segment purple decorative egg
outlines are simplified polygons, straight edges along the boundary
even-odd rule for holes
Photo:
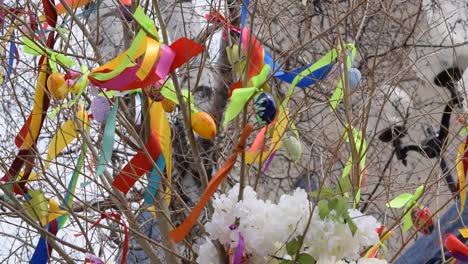
[[[97,96],[92,100],[90,108],[94,119],[94,120],[102,124],[106,122],[110,108],[110,104],[107,98],[101,96]]]
[[[267,125],[274,121],[275,118],[277,113],[277,108],[276,103],[272,95],[268,93],[264,92],[261,92],[254,97],[254,110],[256,114],[256,119],[258,123],[262,126]]]

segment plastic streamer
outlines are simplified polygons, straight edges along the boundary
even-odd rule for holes
[[[113,148],[115,131],[116,125],[116,119],[118,108],[119,100],[115,100],[114,104],[111,110],[107,119],[106,124],[104,129],[102,146],[99,157],[99,161],[97,167],[95,176],[98,177],[102,175],[106,169],[107,163],[111,160]]]
[[[124,193],[127,193],[130,189],[143,174],[149,173],[152,167],[153,161],[161,154],[161,149],[158,137],[155,131],[152,131],[150,136],[143,150],[139,151],[122,170],[114,179],[112,186]],[[144,150],[146,149],[150,155],[151,161],[147,156]]]
[[[75,169],[71,178],[68,184],[68,188],[61,205],[62,208],[66,208],[69,210],[72,208],[74,196],[78,179],[82,169],[84,165],[84,162],[87,150],[88,147],[86,143],[84,143],[76,165]],[[68,213],[62,215],[58,218],[58,222],[59,228],[60,229],[64,226],[67,221],[69,217]]]
[[[456,167],[458,179],[458,185],[460,192],[460,206],[458,219],[462,214],[464,210],[466,203],[467,192],[466,187],[466,174],[468,170],[468,153],[467,149],[468,145],[468,135],[465,140],[465,142],[463,142],[459,148],[456,159]]]
[[[246,140],[253,130],[253,126],[251,124],[247,124],[244,128],[235,149],[233,151],[224,164],[216,173],[212,178],[197,204],[183,223],[169,233],[169,236],[177,243],[182,241],[188,234],[192,228],[196,223],[203,209],[209,201],[211,197],[214,193],[223,180],[232,169],[236,161],[239,154],[244,151],[246,142]]]
[[[267,80],[270,68],[269,65],[264,65],[263,69],[255,76],[251,79],[251,83],[252,87],[241,88],[234,90],[230,99],[230,102],[226,110],[224,118],[223,126],[225,126],[236,117],[237,117],[244,107],[247,102],[251,99],[253,95],[261,90],[261,85],[262,87]]]
[[[160,172],[162,172],[165,168],[165,163],[164,156],[160,155],[156,162],[155,161],[157,168],[153,168],[149,176],[148,177],[148,186],[145,191],[144,195],[144,199],[145,203],[150,205],[153,204],[154,198],[155,198],[161,181],[161,177]]]
[[[49,167],[51,161],[56,158],[59,153],[63,151],[68,145],[78,137],[79,133],[78,127],[79,129],[80,125],[86,131],[89,125],[89,120],[87,112],[83,109],[77,112],[75,120],[70,119],[66,121],[56,133],[50,142],[49,147],[47,153],[47,159],[45,164],[45,168]]]
[[[75,65],[74,61],[64,55],[46,47],[43,47],[35,42],[29,38],[23,35],[22,39],[24,44],[23,51],[28,54],[35,56],[43,55],[47,55],[49,64],[52,71],[56,72],[58,71],[57,66],[57,62],[64,66],[69,67]]]
[[[158,169],[154,168],[149,176],[149,186],[145,195],[145,203],[151,204],[156,194],[160,180],[157,176],[162,177],[158,174],[165,170],[169,185],[166,189],[166,197],[165,197],[167,204],[170,204],[171,196],[172,166],[172,149],[171,128],[165,112],[162,105],[162,102],[157,102],[148,98],[150,121],[150,128],[156,133],[158,137],[161,149],[161,155],[155,161]]]
[[[35,143],[39,135],[40,131],[43,121],[43,113],[45,113],[48,108],[44,108],[44,101],[49,99],[45,91],[44,87],[46,87],[47,73],[48,68],[47,63],[47,59],[46,57],[40,67],[37,81],[35,89],[34,102],[32,111],[30,116],[25,124],[20,131],[15,140],[15,142],[20,149],[30,149]]]
[[[333,111],[335,111],[338,105],[341,101],[343,97],[343,91],[344,81],[346,80],[345,75],[345,74],[349,74],[343,70],[347,69],[345,70],[349,71],[350,70],[357,52],[356,49],[355,45],[351,43],[347,43],[349,44],[345,44],[345,52],[347,52],[346,61],[346,68],[341,70],[341,77],[330,99],[329,98],[329,103],[332,110]]]
[[[52,253],[52,246],[48,244],[45,237],[41,236],[39,240],[30,262],[32,264],[47,264]],[[46,228],[48,232],[54,235],[56,235],[58,231],[58,225],[57,220],[54,220],[47,224]]]

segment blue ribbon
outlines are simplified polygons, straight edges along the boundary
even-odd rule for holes
[[[161,176],[157,169],[153,168],[148,178],[148,186],[144,194],[144,200],[146,204],[152,204],[154,199],[156,196],[161,180]],[[162,172],[165,170],[165,161],[164,156],[160,153],[159,157],[156,162],[155,162],[158,169]]]

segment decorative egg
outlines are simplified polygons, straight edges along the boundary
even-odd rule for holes
[[[213,118],[208,113],[204,112],[197,112],[191,115],[191,124],[192,128],[197,135],[203,138],[208,139],[214,139],[217,133],[216,123],[215,122]]]
[[[283,140],[283,145],[286,151],[294,162],[296,162],[301,158],[302,152],[302,146],[300,142],[296,137],[292,136],[284,139]]]
[[[416,207],[412,209],[411,215],[414,227],[420,232],[424,234],[428,235],[432,233],[434,229],[434,225],[432,219],[432,214],[428,208],[427,207],[421,208]]]
[[[106,122],[111,106],[107,98],[101,96],[98,96],[94,97],[91,103],[90,109],[94,120],[102,124]]]
[[[272,95],[268,93],[264,92],[261,92],[254,97],[254,110],[256,114],[256,119],[258,123],[262,126],[267,125],[274,121],[275,118],[277,113],[277,108],[276,103]]]
[[[55,73],[50,74],[47,80],[47,86],[49,90],[52,94],[57,100],[63,100],[67,95],[69,91],[69,87],[67,85],[63,75],[57,72],[53,72]]]
[[[351,68],[348,72],[348,77],[349,89],[352,90],[356,89],[358,86],[362,76],[360,71],[356,68]]]
[[[165,111],[166,112],[170,113],[174,111],[176,104],[172,101],[166,98],[165,97],[162,101],[162,104],[163,108]]]

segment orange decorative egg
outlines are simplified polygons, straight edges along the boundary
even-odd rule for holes
[[[166,111],[164,112],[170,113],[174,111],[175,107],[176,104],[172,101],[166,98],[165,97],[162,101],[162,105],[164,110]]]
[[[53,72],[55,73],[50,74],[47,80],[47,86],[49,90],[52,94],[57,100],[63,100],[67,95],[69,91],[69,89],[68,85],[67,85],[63,75],[57,72]]]
[[[216,135],[217,131],[216,124],[213,118],[208,113],[204,112],[197,112],[191,115],[191,124],[192,128],[197,135],[203,138],[208,139],[214,139]]]

